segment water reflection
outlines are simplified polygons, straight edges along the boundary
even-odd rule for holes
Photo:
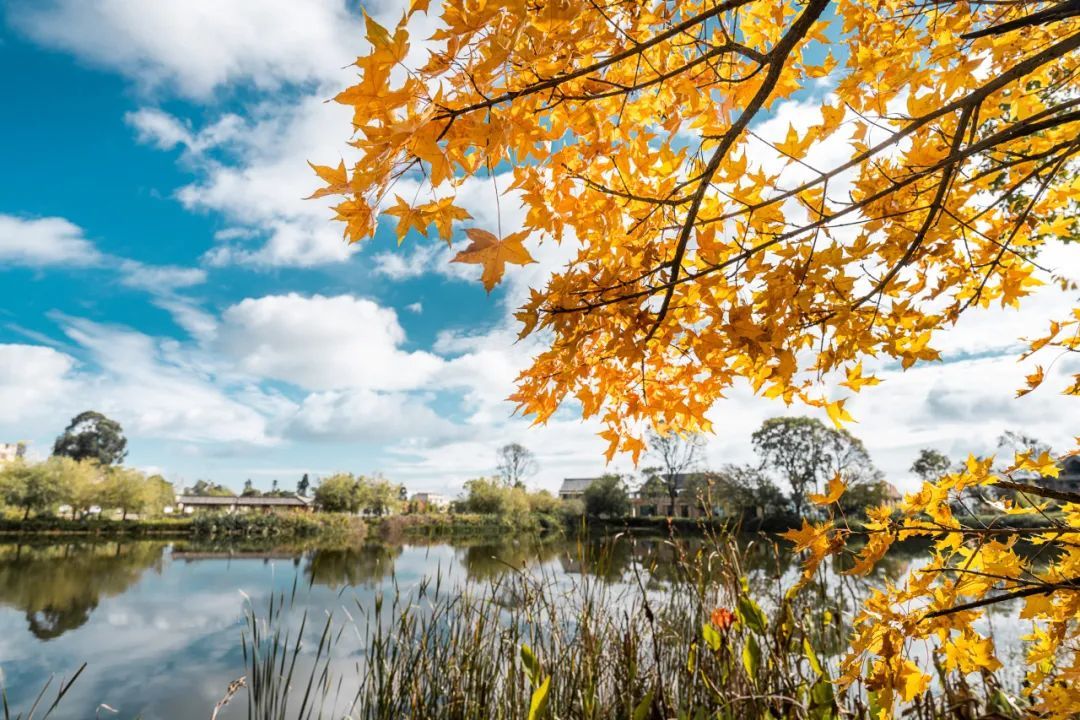
[[[41,641],[51,640],[86,623],[102,598],[122,594],[149,569],[161,572],[164,543],[144,542],[123,542],[91,543],[81,541],[47,545],[11,544],[0,545],[0,604],[13,607],[24,613],[29,631]]]
[[[389,545],[373,543],[357,547],[316,550],[311,554],[304,571],[306,576],[311,583],[337,589],[348,586],[355,587],[371,586],[393,573],[396,559],[402,554],[403,547],[399,545]]]
[[[676,583],[715,579],[726,570],[714,547],[699,539],[670,540],[662,537],[621,538],[414,544],[369,543],[359,546],[320,547],[311,544],[114,542],[0,543],[0,671],[10,697],[21,703],[30,699],[50,673],[68,673],[86,659],[91,664],[75,690],[87,701],[56,719],[92,717],[97,702],[124,707],[122,716],[159,720],[205,720],[226,685],[243,671],[238,636],[246,597],[263,607],[272,588],[285,593],[293,583],[312,586],[302,593],[304,608],[321,618],[346,604],[352,617],[366,617],[379,593],[391,596],[395,585],[406,589],[438,574],[445,587],[455,588],[470,583],[482,592],[492,587],[498,602],[517,605],[526,600],[496,584],[509,573],[523,573],[564,584],[590,583],[612,589],[606,596],[615,602],[625,590],[632,597],[640,584],[649,592],[664,590]],[[833,560],[800,595],[791,612],[805,617],[820,655],[828,657],[842,653],[850,633],[843,620],[853,617],[871,587],[898,580],[926,556],[924,545],[897,545],[868,579],[843,576],[846,560]],[[801,573],[796,557],[766,536],[748,536],[738,542],[736,576],[744,577],[761,604],[772,610]],[[1022,648],[1015,608],[993,607],[989,617],[996,643]],[[352,667],[364,649],[354,646],[341,661]],[[220,717],[242,718],[244,708],[236,705]]]

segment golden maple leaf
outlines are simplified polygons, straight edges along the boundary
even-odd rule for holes
[[[471,264],[480,264],[483,268],[481,280],[489,293],[501,279],[504,273],[506,264],[525,265],[536,262],[521,242],[529,235],[526,231],[517,232],[500,239],[491,232],[478,228],[468,228],[465,232],[472,243],[453,258],[452,262]]]

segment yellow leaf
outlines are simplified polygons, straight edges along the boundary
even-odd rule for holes
[[[843,480],[838,472],[828,483],[826,494],[809,494],[808,499],[812,502],[819,505],[829,505],[838,501],[847,488],[847,484]]]
[[[856,421],[844,407],[846,400],[837,400],[839,401],[830,402],[825,405],[826,411],[829,417],[833,422],[837,429],[843,429],[843,423]]]
[[[1035,371],[1026,376],[1026,387],[1016,390],[1016,397],[1021,397],[1027,395],[1041,385],[1044,379],[1044,370],[1042,366],[1036,366]]]
[[[451,261],[468,264],[480,264],[483,268],[481,280],[489,293],[501,279],[504,273],[506,263],[524,265],[536,262],[521,243],[529,233],[519,232],[500,239],[488,231],[477,228],[469,228],[465,232],[472,242],[467,248],[456,255]]]

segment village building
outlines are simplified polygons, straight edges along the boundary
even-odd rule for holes
[[[562,484],[558,492],[558,497],[563,500],[567,500],[582,499],[585,491],[591,484],[599,478],[567,478],[562,481]]]
[[[409,501],[417,506],[434,510],[443,511],[449,508],[450,504],[450,499],[443,495],[437,493],[425,492],[419,492],[413,494]]]
[[[313,499],[297,495],[281,497],[243,496],[209,496],[179,495],[176,500],[176,512],[183,514],[191,514],[197,511],[209,511],[224,512],[228,514],[257,512],[268,513],[283,511],[300,510],[305,511],[314,509]]]
[[[17,460],[25,457],[26,443],[0,443],[0,464]]]

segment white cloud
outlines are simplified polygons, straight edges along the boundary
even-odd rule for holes
[[[61,266],[84,267],[98,265],[104,258],[91,241],[86,239],[82,229],[64,218],[56,217],[29,219],[0,214],[0,262],[31,267]]]
[[[420,398],[401,393],[382,393],[361,389],[344,391],[332,391],[313,393],[306,397],[287,430],[290,437],[301,439],[334,440],[374,444],[422,442],[426,445],[437,445],[462,435],[463,428],[441,417]]]
[[[121,275],[121,283],[129,287],[160,295],[203,284],[206,280],[207,272],[200,268],[173,266],[161,266],[149,265],[133,260],[121,260],[119,264]]]
[[[76,363],[73,358],[52,348],[38,345],[0,344],[0,427],[6,427],[9,432],[18,432],[21,425],[31,419],[47,413],[49,405],[69,394],[71,387],[70,374]]]
[[[293,293],[245,300],[224,312],[218,335],[220,348],[246,371],[254,375],[286,381],[309,390],[326,390],[340,388],[364,388],[388,391],[421,388],[432,378],[443,362],[438,356],[425,352],[412,352],[401,349],[406,337],[394,310],[382,307],[370,300],[348,296],[325,297],[318,295],[307,297]]]
[[[129,117],[143,141],[160,146],[185,146],[185,161],[198,171],[201,179],[177,190],[177,198],[190,210],[219,213],[230,225],[217,235],[220,244],[205,256],[212,265],[245,264],[259,266],[312,266],[345,261],[360,249],[344,242],[341,225],[332,221],[331,200],[306,200],[320,183],[308,166],[308,160],[332,164],[344,148],[350,122],[349,110],[335,103],[325,103],[328,94],[322,92],[293,101],[259,104],[242,120],[230,114],[200,131],[191,131],[184,122],[157,110],[142,110]]]
[[[145,89],[163,89],[194,98],[208,98],[215,90],[230,85],[247,85],[262,90],[274,90],[288,84],[322,82],[356,56],[361,20],[348,10],[345,0],[229,0],[187,0],[178,3],[165,0],[105,0],[89,3],[78,0],[54,0],[39,2],[20,1],[8,9],[11,22],[39,43],[71,52],[90,62],[129,76]]]
[[[65,331],[87,354],[96,370],[81,374],[77,402],[114,416],[134,434],[180,441],[213,443],[230,442],[264,445],[273,442],[268,432],[268,419],[252,406],[252,401],[240,402],[227,391],[229,376],[204,363],[174,341],[160,340],[126,328],[107,326],[80,319],[62,318]],[[260,392],[263,403],[273,401]]]

